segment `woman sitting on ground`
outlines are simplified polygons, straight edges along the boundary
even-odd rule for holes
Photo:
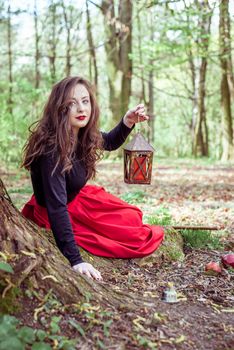
[[[142,122],[149,119],[145,114],[144,105],[140,104],[127,112],[114,129],[107,133],[98,131],[99,111],[91,83],[81,77],[75,76],[66,78],[54,85],[44,109],[43,115],[30,135],[24,149],[24,158],[22,166],[30,171],[32,184],[34,193],[22,210],[23,215],[33,221],[41,227],[52,230],[57,246],[70,263],[73,269],[92,278],[102,279],[101,273],[90,264],[84,261],[80,255],[79,246],[95,255],[112,258],[139,258],[150,254],[157,249],[163,239],[163,228],[158,226],[152,226],[142,223],[142,212],[135,206],[131,205],[108,193],[101,186],[85,185],[89,179],[94,177],[96,173],[96,164],[104,150],[112,151],[118,149],[124,142],[137,122]]]

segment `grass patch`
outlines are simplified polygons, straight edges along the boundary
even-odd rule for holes
[[[180,232],[183,238],[184,244],[187,247],[199,249],[199,248],[218,249],[222,249],[223,247],[222,243],[221,243],[218,235],[209,230],[190,230],[181,230]],[[168,209],[164,207],[160,207],[155,211],[154,211],[153,215],[147,216],[144,217],[146,223],[153,225],[166,226],[172,226],[173,224],[171,215]],[[174,235],[173,231],[167,230],[167,234],[165,235],[165,239],[170,241],[172,235]]]
[[[185,247],[186,246],[187,246],[191,248],[201,248],[216,249],[220,249],[223,247],[217,235],[208,230],[182,230],[181,233],[184,240]]]
[[[145,203],[147,200],[147,196],[145,192],[141,190],[137,190],[139,191],[127,192],[125,193],[120,196],[120,198],[130,204]]]
[[[160,207],[156,209],[153,214],[144,216],[144,221],[149,224],[152,225],[157,225],[162,226],[171,225],[172,223],[172,218],[170,213],[168,209],[164,207]]]
[[[26,186],[28,187],[18,188],[12,188],[8,189],[8,193],[11,194],[31,194],[32,192],[32,187],[30,186]]]

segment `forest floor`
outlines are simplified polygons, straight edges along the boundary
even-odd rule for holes
[[[118,309],[91,301],[89,294],[85,303],[77,301],[77,305],[62,305],[52,294],[42,303],[39,295],[26,293],[23,302],[23,307],[15,314],[25,326],[46,330],[48,337],[48,341],[56,349],[106,349],[110,350],[139,349],[184,349],[213,350],[234,349],[234,269],[229,269],[216,276],[208,275],[204,272],[206,264],[211,261],[219,262],[223,254],[234,252],[234,167],[226,165],[182,160],[175,161],[161,160],[158,164],[154,164],[152,182],[150,186],[142,185],[128,185],[123,182],[123,167],[121,162],[107,160],[100,163],[99,170],[95,184],[102,186],[108,191],[140,207],[146,216],[169,215],[173,224],[215,226],[219,226],[219,231],[215,231],[214,236],[219,238],[220,245],[214,246],[208,244],[196,248],[187,244],[184,251],[185,255],[184,260],[163,263],[154,262],[142,267],[133,260],[127,260],[102,270],[103,282],[108,288],[124,291],[134,296],[135,300],[143,300],[139,307],[125,308],[124,303]],[[19,209],[30,196],[31,190],[30,182],[25,173],[1,175],[13,201]],[[168,282],[173,282],[178,295],[178,302],[173,304],[162,301],[162,294]]]

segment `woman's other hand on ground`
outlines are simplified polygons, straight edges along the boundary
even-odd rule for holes
[[[141,122],[148,120],[149,120],[149,115],[148,117],[145,113],[145,108],[144,104],[140,104],[138,105],[132,109],[131,109],[124,115],[123,120],[124,124],[130,128],[136,123]]]
[[[74,270],[80,272],[81,274],[85,274],[86,276],[93,279],[93,278],[97,280],[102,280],[102,278],[101,273],[90,264],[85,262],[84,262],[73,266],[72,267]]]

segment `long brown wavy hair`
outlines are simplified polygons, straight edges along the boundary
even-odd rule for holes
[[[58,165],[62,164],[62,172],[69,172],[72,167],[72,161],[74,154],[77,141],[74,136],[71,126],[69,122],[68,113],[72,89],[78,84],[83,84],[89,92],[91,105],[91,116],[87,125],[79,130],[78,137],[79,154],[85,165],[87,173],[87,179],[95,176],[96,172],[95,164],[102,157],[103,141],[101,134],[98,130],[99,114],[99,108],[97,103],[92,85],[85,79],[79,76],[67,77],[54,85],[43,111],[42,117],[39,121],[35,122],[29,127],[30,135],[23,149],[23,161],[21,166],[30,171],[33,162],[41,155],[51,153],[56,156],[56,162],[52,174]]]

